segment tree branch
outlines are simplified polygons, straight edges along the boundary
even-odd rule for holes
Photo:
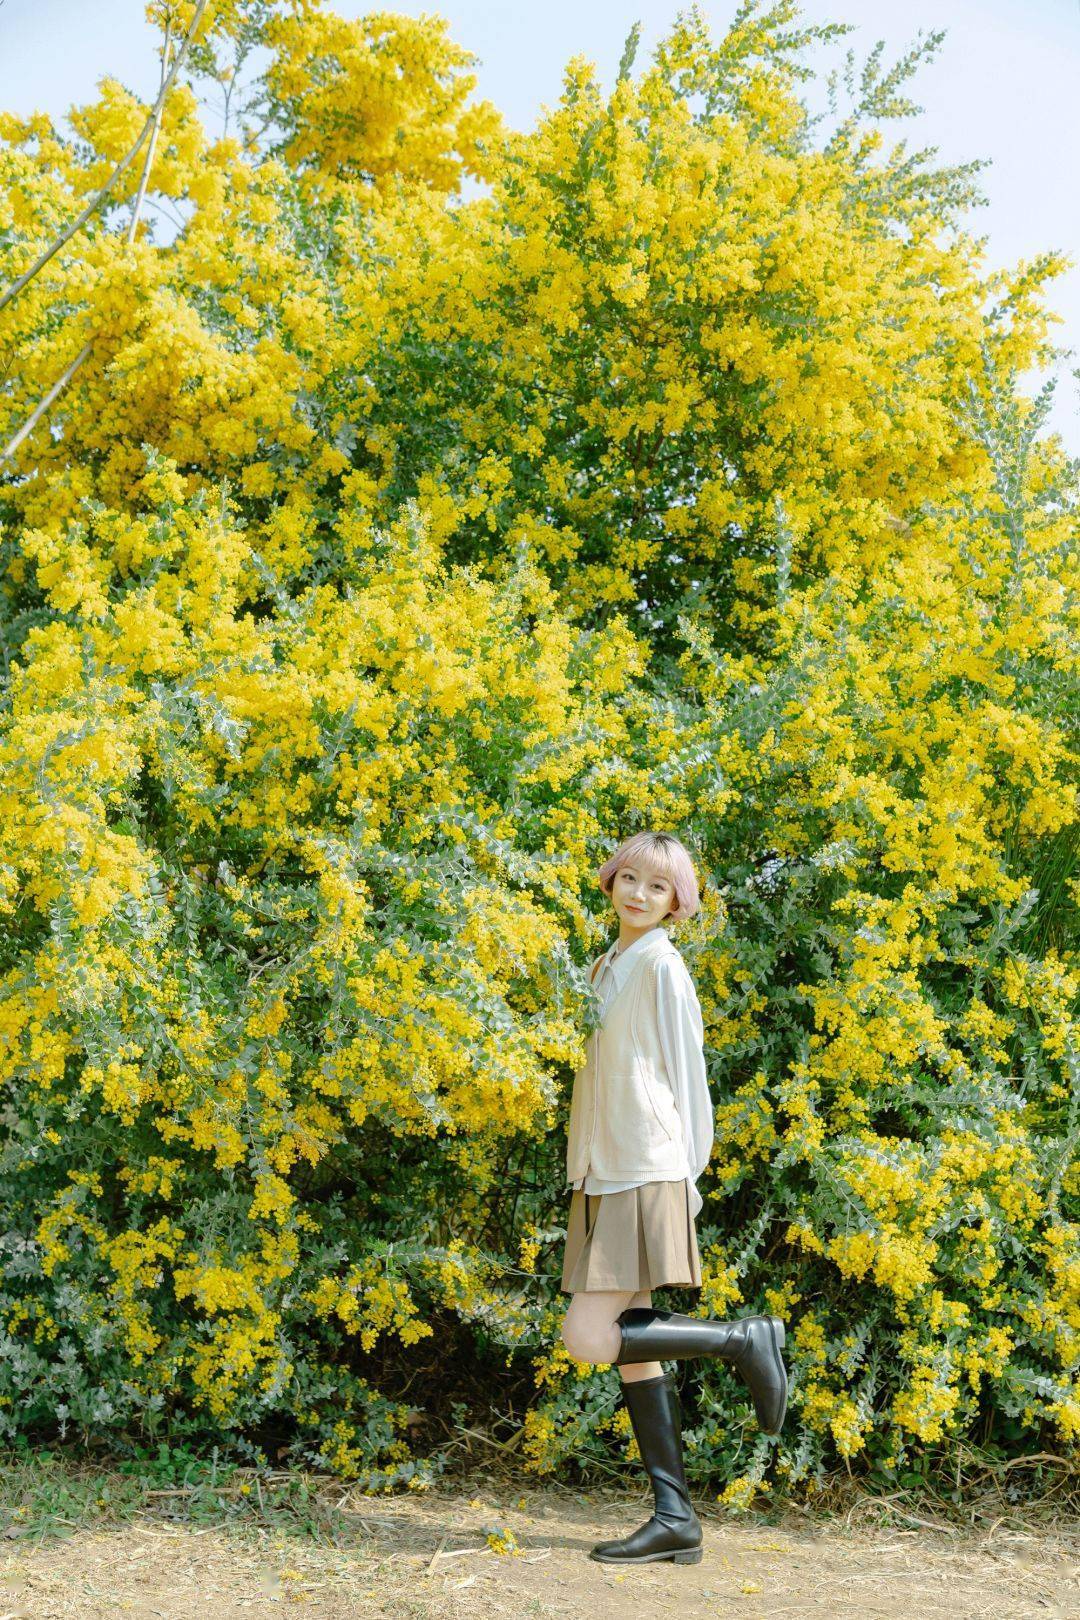
[[[31,414],[0,453],[0,462],[13,455],[47,410],[53,401],[75,374],[91,353],[94,339],[90,338],[80,352],[37,405]]]
[[[171,36],[172,20],[170,16],[166,24],[162,53],[161,77],[158,101],[152,114],[153,122],[145,161],[134,205],[127,238],[129,244],[133,241],[144,200],[160,128],[166,84],[166,64]],[[186,39],[176,60],[182,55],[187,43]]]
[[[165,94],[174,77],[179,63],[190,42],[206,0],[200,0],[199,7],[171,70],[166,75],[166,63],[171,35],[171,17],[167,24],[163,44],[159,96],[151,115],[150,140],[127,234],[127,243],[131,243],[134,239],[146,192],[162,116]],[[79,353],[40,401],[31,414],[0,453],[0,463],[12,456],[44,415],[51,404],[84,363],[92,351],[94,340],[91,336]]]
[[[23,275],[18,278],[0,297],[0,311],[14,298],[85,223],[111,191],[117,180],[134,158],[147,138],[158,126],[165,100],[191,44],[208,0],[197,0],[196,9],[190,26],[170,70],[161,87],[157,102],[132,148],[117,165],[109,179],[81,213]]]

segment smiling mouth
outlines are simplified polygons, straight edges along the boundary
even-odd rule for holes
[[[643,908],[636,906],[631,905],[627,902],[627,909],[637,912],[643,911]]]

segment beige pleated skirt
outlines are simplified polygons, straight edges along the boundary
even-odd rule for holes
[[[577,1187],[571,1192],[561,1288],[565,1292],[612,1290],[642,1291],[667,1286],[702,1287],[702,1275],[694,1219],[690,1211],[688,1183],[684,1180],[651,1182],[617,1193],[587,1195]]]

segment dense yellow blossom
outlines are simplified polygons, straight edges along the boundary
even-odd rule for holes
[[[146,187],[178,228],[168,243],[145,212],[126,240],[143,168],[130,164],[101,210],[0,311],[0,444],[7,445],[88,340],[90,356],[0,469],[4,705],[0,733],[0,1067],[9,1115],[0,1180],[10,1252],[0,1292],[0,1431],[70,1420],[87,1433],[176,1421],[239,1432],[288,1421],[292,1455],[377,1490],[425,1488],[440,1460],[414,1454],[416,1414],[379,1387],[391,1357],[438,1365],[448,1316],[502,1358],[530,1357],[537,1398],[521,1421],[521,1457],[540,1474],[630,1431],[559,1337],[564,1108],[593,1012],[583,968],[611,934],[594,872],[628,831],[669,827],[693,846],[702,909],[673,933],[700,992],[717,1143],[701,1185],[702,1315],[780,1314],[797,1378],[778,1468],[810,1483],[832,1459],[893,1471],[913,1447],[949,1448],[978,1422],[1030,1451],[1043,1425],[1067,1443],[1080,1435],[1080,1118],[1076,698],[1080,581],[1075,473],[1016,379],[1049,359],[1045,294],[1062,256],[990,273],[964,223],[968,179],[886,150],[881,84],[823,140],[799,94],[801,32],[793,0],[744,8],[720,41],[691,8],[639,68],[629,52],[610,95],[581,56],[531,131],[511,131],[475,92],[474,60],[437,16],[342,18],[320,0],[209,0],[192,66],[167,94]],[[102,184],[144,126],[148,108],[111,74],[60,130],[46,114],[0,115],[0,289],[14,283]],[[735,1512],[768,1487],[765,1456],[738,1459],[746,1391],[718,1368],[690,1450]],[[183,31],[195,6],[152,0],[149,20]],[[233,75],[255,44],[267,62],[249,96]],[[231,99],[221,128],[204,115],[209,84]]]

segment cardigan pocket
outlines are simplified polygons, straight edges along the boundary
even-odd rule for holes
[[[659,1080],[643,1065],[641,1072],[642,1081],[655,1115],[670,1139],[681,1146],[681,1125],[673,1091],[669,1084]]]
[[[602,1138],[601,1153],[606,1159],[608,1149],[616,1162],[649,1163],[657,1153],[662,1157],[672,1141],[677,1141],[658,1106],[643,1066],[611,1071],[604,1076],[604,1106],[597,1121],[597,1135]]]

